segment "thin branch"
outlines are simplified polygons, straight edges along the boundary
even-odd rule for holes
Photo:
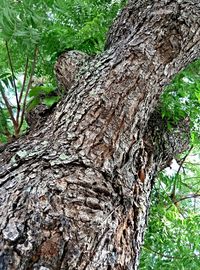
[[[178,211],[180,215],[184,218],[185,218],[184,214],[182,213],[178,206],[171,197],[169,194],[168,196],[168,192],[167,194],[166,190],[162,185],[161,183],[161,186],[167,197],[171,203],[172,204],[168,206],[166,210],[168,210],[174,205]]]
[[[17,124],[19,121],[19,117],[21,109],[21,102],[22,98],[25,88],[26,81],[27,77],[28,70],[29,58],[27,57],[25,66],[24,75],[22,87],[20,93],[19,100],[20,110],[17,111],[17,115],[16,120],[17,118]]]
[[[28,69],[29,62],[29,58],[27,57],[25,66],[24,77],[22,87],[20,92],[19,101],[20,103],[22,98],[22,97],[24,89],[25,89],[25,85],[27,77]]]
[[[198,193],[194,194],[187,195],[175,201],[174,203],[177,203],[184,200],[194,198],[200,197],[200,194],[196,194]]]
[[[12,122],[14,127],[18,126],[17,125],[17,123],[14,117],[14,116],[13,112],[12,107],[9,102],[2,88],[0,86],[0,91],[3,99],[5,103],[6,107],[8,111]]]
[[[196,176],[192,177],[193,176],[185,178],[184,177],[184,182],[185,180],[196,179],[200,179],[200,176]]]
[[[6,40],[5,45],[6,43],[6,48],[8,57],[9,63],[11,69],[12,77],[12,84],[15,92],[15,96],[17,104],[17,110],[20,110],[19,101],[18,96],[17,89],[15,81],[15,78],[13,66],[10,53],[8,45],[8,43]]]
[[[182,169],[183,164],[188,156],[192,150],[194,146],[192,145],[188,151],[188,152],[184,157],[181,162],[178,170],[176,174],[176,176],[180,173],[181,167]]]
[[[200,163],[188,162],[184,162],[187,164],[196,165],[200,166]]]
[[[23,123],[25,111],[26,109],[26,104],[28,95],[32,82],[32,78],[34,74],[36,63],[38,51],[38,47],[36,46],[34,51],[34,55],[32,64],[31,68],[31,72],[27,88],[26,89],[23,105],[22,109],[21,120],[19,126],[19,128],[18,133],[19,131],[20,130]]]
[[[193,186],[186,184],[184,181],[186,180],[190,179],[188,180],[195,179],[200,179],[200,177],[191,177],[189,178],[185,178],[184,180],[183,182],[181,179],[181,183],[186,187],[191,190],[193,190],[195,185],[197,185],[198,185],[200,181],[199,181],[195,184],[193,182]]]
[[[8,138],[10,138],[12,134],[10,133],[7,127],[6,126],[5,131],[1,131],[2,134]]]
[[[183,165],[186,159],[190,153],[193,148],[193,145],[192,145],[189,150],[188,152],[181,161],[180,165],[176,174],[175,177],[173,188],[171,193],[171,197],[174,202],[175,197],[176,189],[176,188],[178,176]]]

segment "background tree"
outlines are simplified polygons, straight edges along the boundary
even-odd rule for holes
[[[72,269],[136,269],[143,237],[149,204],[149,197],[156,172],[168,165],[174,155],[188,148],[188,118],[181,117],[177,124],[162,118],[159,110],[154,111],[164,85],[171,80],[172,75],[199,56],[198,30],[199,18],[199,7],[196,1],[178,4],[174,1],[156,3],[131,1],[111,29],[105,52],[82,67],[66,98],[59,104],[44,126],[32,132],[24,139],[22,138],[7,147],[1,157],[2,166],[1,171],[2,204],[1,227],[1,267],[7,269],[45,269],[67,268]],[[171,129],[166,128],[166,123],[170,123]]]

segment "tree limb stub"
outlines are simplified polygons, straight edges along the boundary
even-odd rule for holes
[[[179,133],[169,134],[167,130],[161,130],[155,117],[150,119],[165,84],[170,82],[172,76],[200,55],[200,3],[193,1],[145,1],[131,1],[118,17],[110,31],[105,52],[81,68],[79,74],[69,90],[69,94],[59,104],[44,126],[7,146],[0,156],[0,206],[0,268],[9,270],[43,269],[103,269],[137,269],[150,200],[150,194],[155,174],[178,150],[187,148],[187,138],[178,141]]]

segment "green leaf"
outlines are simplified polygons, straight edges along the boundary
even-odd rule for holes
[[[197,92],[195,93],[199,103],[200,103],[200,92]]]
[[[7,72],[0,75],[0,80],[4,79],[5,78],[10,78],[12,76],[11,73]]]
[[[48,106],[49,107],[50,107],[56,103],[60,100],[60,97],[58,96],[51,96],[53,97],[48,97],[44,98],[43,103],[44,104]]]
[[[39,97],[35,97],[29,101],[27,105],[27,109],[25,110],[30,111],[33,109],[38,105],[41,103],[40,98]]]
[[[36,97],[49,94],[55,90],[55,88],[51,86],[36,86],[32,88],[31,89],[29,93],[29,97]]]

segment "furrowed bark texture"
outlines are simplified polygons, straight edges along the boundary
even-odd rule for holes
[[[81,68],[66,96],[43,126],[8,146],[0,156],[1,165],[0,170],[0,269],[4,270],[27,269],[41,270],[68,269],[88,270],[97,269],[138,269],[139,255],[145,229],[150,199],[150,194],[156,172],[167,165],[168,161],[176,154],[187,148],[187,129],[188,123],[187,118],[169,133],[157,112],[153,112],[165,85],[170,82],[173,75],[200,56],[200,4],[196,1],[160,1],[131,1],[121,13],[111,29],[108,38],[105,52]]]

